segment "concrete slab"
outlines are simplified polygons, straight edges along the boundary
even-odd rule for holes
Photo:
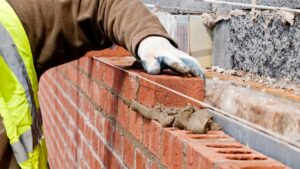
[[[156,4],[157,0],[144,0],[142,1],[146,4]]]
[[[179,12],[182,13],[196,13],[211,12],[212,10],[212,4],[210,3],[203,2],[192,0],[180,0],[180,4],[179,8],[180,8]]]
[[[162,11],[168,12],[176,14],[182,13],[186,13],[190,14],[197,13],[212,12],[213,9],[248,9],[250,8],[242,7],[225,5],[215,4],[197,1],[198,0],[143,0],[144,3],[150,4],[154,4],[160,7]],[[260,5],[272,6],[279,7],[286,7],[291,8],[300,9],[300,0],[257,0],[257,4]],[[234,2],[246,3],[250,4],[252,0],[225,0],[223,1]]]
[[[211,3],[202,2],[193,0],[143,0],[144,3],[156,5],[160,10],[164,12],[168,12],[174,14],[193,14],[198,13],[211,12],[212,7]]]
[[[284,78],[300,82],[300,17],[296,17],[295,24],[292,26],[287,23],[283,23],[281,16],[272,14],[268,12],[260,14],[254,21],[251,15],[233,17],[228,21],[223,21],[217,24],[214,30],[214,39],[213,56],[214,64],[226,68],[233,68],[256,73],[260,75],[264,75],[279,79]]]
[[[258,5],[262,5],[278,7],[285,7],[299,9],[300,7],[300,0],[256,0],[257,4]],[[212,7],[214,9],[246,9],[250,9],[250,8],[234,6],[227,5],[213,4]],[[253,0],[225,0],[223,1],[231,2],[235,2],[251,4],[251,1]]]
[[[233,61],[231,58],[232,55],[229,50],[230,40],[230,34],[231,36],[230,29],[230,21],[222,21],[222,22],[217,24],[214,29],[213,32],[214,36],[213,37],[212,59],[213,65],[218,66],[219,66],[226,69],[230,69],[234,68]]]
[[[156,4],[155,5],[159,7],[159,9],[165,12],[174,13],[178,14],[179,13],[180,1],[181,0],[157,0]]]

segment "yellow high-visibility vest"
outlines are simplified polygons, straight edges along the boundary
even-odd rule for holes
[[[38,89],[38,82],[29,41],[25,31],[18,17],[10,5],[4,0],[0,0],[0,80],[0,114],[3,119],[3,123],[15,157],[19,165],[23,169],[47,169],[47,156],[45,139],[43,135],[42,122],[40,108],[37,95]]]

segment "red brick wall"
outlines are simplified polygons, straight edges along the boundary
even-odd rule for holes
[[[118,58],[105,58],[101,61],[90,57],[86,57],[79,60],[50,70],[41,78],[39,95],[43,115],[50,165],[53,169],[90,168],[106,168],[110,169],[123,168],[149,169],[168,168],[198,169],[213,168],[225,169],[234,168],[255,169],[270,168],[284,168],[281,164],[239,143],[221,131],[214,131],[202,135],[191,134],[187,131],[170,128],[162,128],[157,122],[144,119],[139,112],[132,111],[127,104],[129,100],[134,99],[148,106],[154,106],[157,102],[169,106],[183,106],[187,103],[195,104],[169,91],[152,84],[144,80],[106,64],[106,62],[124,67],[132,62],[128,57]],[[203,81],[197,78],[186,78],[168,75],[151,76],[144,73],[140,70],[131,70],[130,71],[179,91],[197,99],[203,100],[204,94]]]

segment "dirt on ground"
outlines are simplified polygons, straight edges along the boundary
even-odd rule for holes
[[[260,76],[256,74],[244,72],[245,71],[230,70],[226,70],[222,68],[215,66],[206,69],[205,72],[208,79],[216,78],[222,80],[230,82],[238,86],[240,86],[253,89],[260,91],[265,92],[272,95],[282,97],[291,100],[295,101],[300,102],[300,84],[287,79],[276,79],[265,76]]]

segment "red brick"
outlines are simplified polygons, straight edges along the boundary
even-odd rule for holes
[[[104,157],[103,162],[105,167],[110,168],[114,168],[118,169],[120,168],[120,164],[119,163],[114,156],[110,150],[105,146],[104,147],[104,152],[103,159]]]
[[[78,113],[78,118],[77,122],[78,126],[78,129],[82,131],[84,130],[85,123],[84,118],[80,115]]]
[[[99,157],[102,162],[104,161],[104,146],[105,146],[100,138],[99,140],[98,138],[97,143],[97,148],[96,153],[98,157]]]
[[[136,78],[129,75],[128,74],[124,74],[123,76],[124,80],[123,80],[121,92],[124,97],[131,100],[132,99],[136,99],[138,90],[139,84]]]
[[[114,155],[111,161],[110,166],[106,167],[108,168],[115,169],[123,169],[122,165],[120,163]]]
[[[124,145],[123,160],[126,165],[130,168],[133,168],[134,162],[133,164],[134,160],[134,145],[130,142],[131,141],[127,139],[129,138],[124,137]]]
[[[100,82],[103,82],[103,75],[105,66],[102,65],[105,64],[94,59],[93,60],[92,68],[92,72],[91,76],[93,80],[96,80]]]
[[[114,74],[116,70],[112,67],[108,65],[102,65],[104,66],[103,75],[103,82],[110,88],[112,88],[113,87],[115,83],[119,83],[120,82],[115,82],[114,79]]]
[[[118,109],[117,107],[119,99],[118,101],[118,97],[114,96],[113,94],[108,91],[107,96],[107,102],[106,109],[107,113],[111,115],[115,118],[117,117]]]
[[[76,67],[78,66],[78,60],[75,60],[68,63],[68,64],[73,66]]]
[[[187,148],[187,166],[190,168],[197,168],[201,167],[216,168],[216,166],[223,166],[224,163],[226,167],[231,166],[239,169],[239,166],[249,166],[251,169],[251,166],[266,166],[270,164],[277,166],[282,166],[281,164],[277,163],[269,158],[265,156],[247,148],[236,142],[223,142],[205,143],[189,142]],[[232,165],[226,165],[230,163]]]
[[[108,96],[108,92],[105,88],[101,87],[99,89],[99,100],[96,100],[97,105],[101,107],[104,111],[107,111],[107,103],[109,98]]]
[[[127,105],[121,100],[119,100],[118,103],[118,115],[117,119],[120,124],[123,128],[128,129],[129,123],[129,109]]]
[[[220,164],[219,166],[219,163],[215,169],[287,169],[289,168],[285,166],[278,163],[264,163],[256,162],[254,163],[248,163],[244,164],[246,163],[238,164],[235,163],[231,164]]]
[[[92,63],[92,58],[88,57],[81,57],[83,58],[79,59],[79,67],[85,72],[89,74],[91,73]]]
[[[157,104],[156,95],[155,89],[156,87],[148,85],[148,82],[145,82],[143,79],[142,81],[141,79],[140,84],[138,95],[138,99],[140,103],[144,105],[149,107],[153,107]]]
[[[152,121],[144,119],[144,126],[143,135],[144,133],[143,139],[143,143],[153,154],[159,158],[161,157],[160,151],[161,149],[161,134],[162,128],[160,124],[155,121]]]
[[[84,130],[82,131],[85,138],[86,138],[87,142],[91,144],[92,139],[91,141],[92,135],[92,129],[89,127],[87,122],[85,122],[84,126]]]
[[[132,54],[125,49],[121,47],[117,46],[114,46],[116,47],[106,49],[99,51],[92,51],[88,53],[87,52],[87,56],[105,57],[118,57],[131,56]]]
[[[114,127],[110,120],[106,119],[105,118],[104,129],[104,137],[108,144],[111,145],[113,144],[113,139],[112,141],[114,131]]]
[[[147,165],[146,167],[147,163],[147,160],[144,155],[139,151],[141,150],[136,149],[136,160],[135,158],[136,165],[135,163],[136,169],[146,169]]]
[[[121,91],[123,85],[124,87],[125,82],[126,81],[124,81],[127,74],[127,73],[115,68],[110,67],[110,71],[111,70],[109,73],[111,74],[112,81],[111,83],[104,81],[105,84],[109,86],[108,87],[119,94]]]
[[[176,91],[198,100],[204,100],[204,96],[205,86],[204,81],[198,78],[186,77],[173,76],[161,75],[149,75],[145,73],[141,73],[139,74],[149,80],[153,81]],[[186,99],[181,96],[170,91],[164,88],[162,88],[156,85],[142,79],[140,79],[140,86],[138,96],[140,102],[148,106],[152,106],[158,103],[163,104],[167,106],[184,106],[189,103],[193,101]]]
[[[76,87],[69,85],[69,87],[67,89],[67,94],[68,92],[71,100],[72,98],[73,103],[78,104],[79,102],[79,91]]]
[[[116,150],[116,153],[120,155],[122,159],[123,147],[123,136],[117,129],[114,133],[113,138],[113,147],[115,152]]]
[[[95,131],[92,131],[91,144],[91,145],[94,149],[95,154],[96,152],[98,142],[98,138],[99,139]]]
[[[162,134],[162,162],[167,166],[173,169],[181,169],[183,166],[183,147],[181,141],[176,137],[168,130],[164,130]]]
[[[187,156],[186,154],[187,160],[187,168],[192,169],[206,168],[210,169],[209,168],[213,169],[214,167],[214,163],[210,160],[220,160],[224,159],[218,156],[214,156],[214,154],[212,154],[212,152],[207,149],[197,149],[188,145],[187,148]],[[207,156],[211,156],[206,158],[205,157],[201,157],[200,153],[201,154],[205,154]]]
[[[68,79],[70,79],[74,84],[78,84],[79,82],[79,71],[77,71],[74,67],[75,63],[73,64],[67,64],[67,75]]]
[[[189,131],[176,129],[174,127],[171,132],[182,140],[189,141],[195,141],[208,142],[213,140],[214,141],[233,141],[235,140],[231,137],[227,135],[222,131],[211,131],[206,134],[193,134]]]
[[[159,169],[158,165],[156,163],[152,162],[150,168],[151,169]]]
[[[143,132],[142,134],[143,128],[143,116],[141,114],[134,111],[130,109],[129,112],[129,130],[130,132],[137,140],[142,141],[142,140]]]
[[[97,112],[96,115],[96,117],[95,122],[96,122],[95,126],[99,134],[100,132],[100,135],[103,131],[103,126],[102,117],[101,113]]]
[[[95,168],[96,169],[102,169],[100,162],[96,161]]]
[[[104,88],[100,86],[94,81],[93,80],[91,86],[93,93],[92,91],[91,97],[94,102],[99,106],[101,106],[102,102],[104,99],[101,94],[102,94],[101,91],[102,90],[104,90]]]
[[[91,79],[88,78],[87,75],[86,75],[82,73],[80,73],[79,76],[79,86],[82,91],[88,96],[91,97],[92,95],[92,83]]]

